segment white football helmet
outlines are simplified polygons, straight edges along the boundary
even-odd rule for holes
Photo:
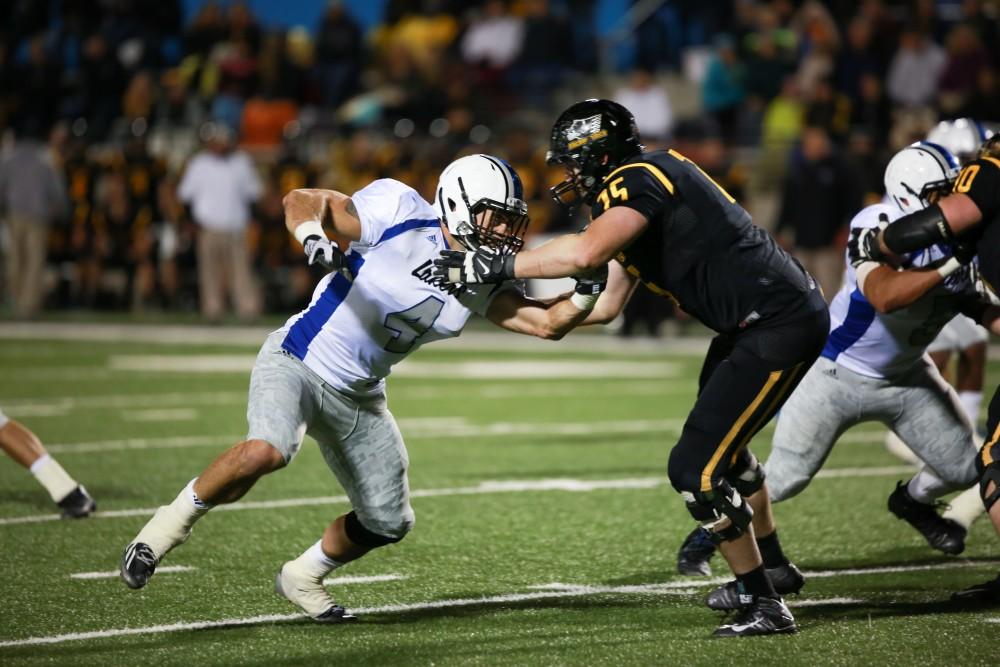
[[[977,121],[971,118],[961,118],[954,120],[947,120],[939,122],[930,132],[927,136],[927,141],[941,146],[953,154],[962,164],[973,159],[982,143],[994,133]]]
[[[899,207],[903,212],[908,214],[926,208],[930,203],[927,199],[931,193],[937,192],[943,195],[949,191],[960,170],[958,162],[952,154],[941,146],[928,142],[917,142],[900,150],[889,162],[884,173],[884,183],[887,194]]]
[[[473,251],[484,245],[502,253],[518,252],[523,246],[523,234],[528,222],[527,205],[523,199],[523,186],[517,173],[506,161],[493,156],[478,154],[456,159],[442,171],[436,193],[436,201],[442,218],[451,234],[466,248]]]

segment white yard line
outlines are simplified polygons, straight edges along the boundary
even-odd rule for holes
[[[396,614],[426,610],[508,604],[526,601],[614,594],[666,595],[687,595],[691,589],[718,584],[722,579],[670,582],[658,584],[615,586],[579,585],[552,583],[533,586],[534,592],[467,598],[436,600],[350,609],[356,615]],[[270,624],[305,619],[303,614],[278,614],[243,618],[234,618],[205,621],[183,622],[142,627],[124,628],[72,633],[0,641],[0,648],[48,644],[149,634],[160,634],[184,631]],[[842,575],[878,574],[886,571],[901,572],[971,565],[988,566],[994,563],[982,562],[972,564],[956,561],[934,566],[908,566],[846,570],[837,572]],[[863,602],[844,598],[802,599],[796,606],[835,604],[857,604]],[[824,574],[806,571],[806,577],[815,577]],[[985,619],[989,622],[1000,622],[1000,619]]]
[[[392,574],[386,574],[382,575],[356,576],[337,576],[324,579],[323,584],[328,586],[333,585],[343,585],[375,583],[390,581],[396,581],[408,579],[408,575]]]
[[[192,421],[198,419],[199,413],[197,410],[190,408],[165,408],[161,409],[153,409],[133,410],[121,411],[120,416],[123,421],[147,423],[145,422],[165,422]]]
[[[120,575],[118,570],[113,571],[85,572],[70,574],[69,577],[73,579],[86,580],[116,578]],[[182,565],[170,565],[166,566],[158,566],[156,569],[156,574],[185,572],[194,571],[194,567]]]
[[[649,489],[668,485],[665,477],[658,477],[588,480],[565,478],[534,480],[505,480],[483,481],[478,486],[434,489],[418,489],[411,492],[411,498],[422,498],[500,493],[558,491],[581,492],[611,489]],[[348,497],[334,496],[291,498],[266,501],[245,501],[216,507],[213,511],[240,511],[289,507],[328,505],[348,502]],[[915,469],[906,465],[877,468],[846,468],[821,470],[817,478],[892,476],[911,472]],[[100,519],[145,516],[151,516],[158,508],[134,508],[97,512],[91,515],[91,519]],[[60,514],[47,514],[0,518],[0,525],[33,524],[60,520]]]

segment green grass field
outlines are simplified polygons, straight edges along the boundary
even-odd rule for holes
[[[190,345],[0,339],[0,408],[34,428],[62,464],[98,499],[100,514],[78,522],[52,520],[54,507],[32,477],[7,458],[0,459],[0,665],[42,664],[265,665],[404,665],[754,664],[995,665],[1000,639],[1000,609],[964,608],[947,601],[951,592],[993,576],[1000,567],[1000,542],[987,520],[975,524],[962,557],[942,557],[884,507],[895,482],[911,472],[882,448],[882,427],[856,428],[834,449],[823,474],[800,496],[776,507],[783,545],[809,579],[803,592],[789,601],[801,627],[795,636],[729,641],[709,638],[721,617],[703,606],[703,596],[726,572],[716,557],[713,581],[680,577],[675,570],[675,549],[694,524],[664,477],[668,453],[693,399],[700,356],[672,354],[669,340],[658,351],[584,352],[554,345],[522,352],[440,344],[422,349],[389,385],[389,402],[408,442],[417,526],[405,540],[340,569],[330,590],[363,621],[349,626],[316,626],[272,591],[273,573],[317,539],[328,521],[347,509],[342,492],[310,440],[290,467],[262,480],[241,503],[203,518],[188,543],[171,553],[146,589],[131,592],[113,575],[122,549],[158,505],[167,502],[218,453],[245,434],[245,395],[254,348],[247,345]],[[769,449],[770,427],[752,445],[762,459]],[[485,379],[502,360],[508,379]],[[598,379],[569,376],[573,369],[591,369]],[[990,383],[1000,379],[1000,367],[990,366]]]

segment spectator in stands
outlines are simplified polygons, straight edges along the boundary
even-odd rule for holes
[[[889,103],[884,91],[882,80],[874,73],[869,72],[862,75],[859,84],[859,97],[852,106],[851,113],[851,126],[867,132],[870,136],[879,138],[879,142],[884,142],[884,138],[888,136],[891,123],[891,111]]]
[[[52,165],[47,153],[47,148],[40,138],[45,134],[33,119],[24,119],[24,128],[16,140],[13,150],[0,165],[0,216],[5,222],[9,244],[6,248],[7,282],[15,317],[30,318],[36,315],[43,304],[45,294],[44,267],[50,226],[64,217],[67,212],[67,195],[62,175]]]
[[[629,76],[628,84],[617,89],[612,98],[633,112],[640,135],[645,141],[655,143],[665,142],[670,136],[674,122],[673,113],[666,90],[655,79],[651,71],[636,67]]]
[[[776,232],[785,244],[793,246],[795,255],[820,284],[828,301],[832,299],[839,288],[843,271],[843,252],[846,245],[846,235],[850,219],[861,207],[860,187],[849,165],[834,145],[826,129],[818,125],[807,125],[803,132],[799,151],[793,158],[793,165],[788,169]]]
[[[201,311],[206,320],[218,322],[224,312],[224,287],[228,286],[237,315],[242,318],[251,318],[260,313],[260,300],[256,283],[251,271],[247,243],[247,231],[251,218],[251,205],[261,197],[262,187],[253,163],[247,154],[235,148],[234,131],[223,125],[210,123],[201,129],[207,147],[192,158],[183,175],[178,190],[179,199],[191,208],[191,217],[198,227],[197,252]]]
[[[917,107],[931,105],[938,91],[938,80],[946,64],[947,57],[943,49],[914,27],[910,26],[903,31],[898,49],[889,68],[887,79],[887,89],[890,100],[896,105],[907,107]]]
[[[715,121],[730,142],[734,141],[739,109],[745,95],[742,81],[743,77],[743,67],[738,57],[733,39],[728,35],[724,34],[716,37],[714,42],[715,53],[709,63],[702,85],[702,107]]]
[[[850,97],[853,103],[857,104],[862,97],[861,82],[863,76],[871,74],[877,75],[881,70],[876,53],[872,47],[872,34],[871,25],[867,19],[859,15],[852,19],[847,28],[845,47],[837,54],[834,72],[834,79],[839,90]]]
[[[989,56],[982,44],[977,33],[969,24],[958,24],[948,34],[946,40],[947,62],[940,76],[938,102],[942,111],[946,113],[954,113],[962,106],[975,90],[980,73],[989,67]]]
[[[524,39],[521,51],[509,74],[510,84],[519,92],[523,104],[533,107],[544,106],[552,92],[562,84],[573,59],[572,31],[568,21],[553,14],[548,0],[524,0]]]
[[[963,117],[992,120],[1000,119],[1000,80],[997,75],[997,71],[991,68],[983,68],[978,75],[975,89],[971,93],[962,108],[956,115]]]
[[[502,73],[513,63],[520,53],[524,39],[525,27],[522,19],[509,13],[507,0],[486,0],[479,15],[474,17],[461,40],[461,51],[463,59],[467,64]]]
[[[316,35],[315,54],[315,68],[321,104],[332,109],[338,107],[357,91],[363,60],[363,35],[360,27],[347,11],[342,0],[334,0],[328,3]]]

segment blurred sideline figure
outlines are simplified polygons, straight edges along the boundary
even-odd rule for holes
[[[79,518],[86,517],[96,510],[96,504],[83,486],[77,483],[45,449],[38,437],[22,424],[9,418],[0,411],[0,448],[17,463],[28,469],[48,492],[52,499],[61,509],[63,518]]]
[[[195,155],[187,165],[178,187],[178,196],[191,210],[191,217],[198,227],[197,256],[201,313],[209,321],[217,321],[223,317],[225,287],[229,290],[237,315],[242,319],[254,318],[260,311],[260,296],[255,278],[252,272],[247,244],[247,228],[251,218],[251,206],[262,196],[263,188],[252,161],[246,153],[236,148],[234,132],[224,124],[208,123],[201,130],[207,148]]]
[[[407,185],[392,179],[377,180],[350,196],[329,190],[296,189],[284,198],[286,226],[303,245],[310,262],[333,270],[317,284],[311,304],[266,339],[251,376],[248,410],[249,437],[222,454],[153,517],[125,549],[120,566],[122,579],[132,588],[142,588],[166,554],[187,539],[194,523],[215,505],[238,501],[260,477],[283,467],[296,455],[307,432],[316,439],[327,463],[349,496],[352,510],[336,518],[314,545],[279,569],[275,590],[320,622],[338,623],[355,618],[331,599],[321,582],[331,571],[379,547],[400,541],[414,526],[407,476],[408,456],[399,430],[385,400],[385,379],[394,365],[424,343],[458,336],[474,311],[509,331],[557,340],[590,314],[604,285],[603,279],[578,281],[576,291],[546,303],[525,298],[519,285],[454,285],[434,276],[432,263],[442,249],[491,247],[499,251],[520,248],[528,219],[520,177],[506,162],[487,155],[473,155],[456,160],[441,173],[434,208]],[[351,242],[346,256],[326,235],[324,223]]]

